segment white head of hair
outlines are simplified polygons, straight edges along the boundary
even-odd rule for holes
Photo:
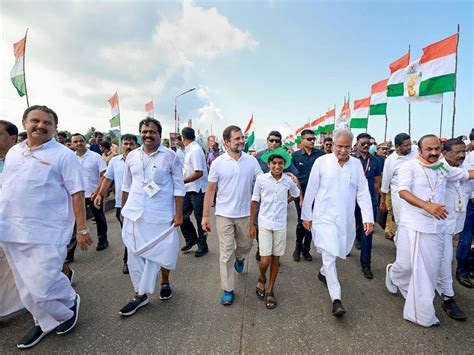
[[[351,142],[353,141],[353,135],[351,131],[347,129],[339,129],[334,132],[334,134],[333,138],[335,142],[339,137],[343,137],[344,136],[350,138]]]

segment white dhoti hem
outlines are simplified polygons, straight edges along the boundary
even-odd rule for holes
[[[4,252],[2,246],[0,245],[0,312],[0,318],[13,314],[25,308],[21,302],[19,293],[15,283],[14,277]]]
[[[322,252],[322,260],[323,264],[320,270],[321,274],[326,277],[327,286],[330,297],[332,302],[337,299],[341,300],[341,287],[338,279],[336,265],[336,256],[331,255],[325,252]]]
[[[403,314],[404,319],[408,320],[422,326],[428,327],[440,323],[435,314],[433,302],[439,274],[444,243],[442,234],[431,234],[418,232],[405,226],[400,226],[398,232],[397,253],[395,262],[390,270],[390,275],[393,282],[399,289],[405,298],[405,302]]]
[[[439,275],[438,282],[436,289],[440,295],[444,295],[450,297],[454,296],[453,284],[452,273],[453,245],[453,235],[445,232],[443,240],[444,244]]]
[[[175,228],[174,230],[163,238],[161,235],[169,230],[173,222],[163,223],[154,223],[146,222],[140,217],[136,222],[124,217],[122,233],[123,240],[128,250],[128,264],[130,277],[135,291],[140,295],[155,292],[157,274],[162,267],[171,270],[175,269],[179,251],[179,238]],[[148,243],[159,238],[157,243],[151,248],[143,252],[143,247]]]
[[[76,294],[67,277],[61,272],[67,251],[67,245],[30,244],[3,242],[4,251],[11,269],[22,302],[25,307],[33,316],[36,324],[40,326],[44,333],[54,329],[60,324],[73,316],[73,312],[70,308],[74,305]]]

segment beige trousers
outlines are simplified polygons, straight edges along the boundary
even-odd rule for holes
[[[249,235],[249,217],[235,218],[230,218],[217,215],[216,218],[216,228],[219,239],[220,259],[220,266],[221,288],[226,291],[234,291],[234,263],[236,257],[240,259],[245,258],[249,253],[253,245],[253,241]]]

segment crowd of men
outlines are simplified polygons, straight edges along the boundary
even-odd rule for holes
[[[16,345],[21,349],[33,347],[52,331],[62,336],[73,329],[79,317],[80,297],[72,286],[74,272],[69,266],[74,260],[76,247],[86,251],[93,243],[86,221],[86,207],[92,212],[97,228],[97,252],[109,246],[104,205],[113,185],[117,220],[121,226],[124,245],[123,273],[130,274],[134,297],[118,311],[124,317],[131,316],[148,304],[160,273],[159,298],[165,301],[173,296],[169,275],[176,267],[179,250],[178,226],[184,238],[183,254],[197,246],[194,256],[203,258],[209,251],[207,238],[212,229],[210,213],[214,213],[219,246],[219,266],[222,292],[221,305],[232,306],[235,297],[234,272],[241,273],[253,245],[257,244],[256,258],[259,263],[259,276],[254,289],[269,310],[279,305],[274,291],[281,257],[285,253],[287,238],[287,211],[293,201],[297,212],[296,245],[293,255],[294,262],[311,261],[311,241],[321,255],[322,265],[317,276],[328,290],[333,316],[340,317],[345,313],[336,265],[337,259],[346,259],[354,245],[360,250],[360,263],[363,276],[372,280],[371,257],[374,222],[378,220],[396,247],[396,260],[386,266],[385,284],[389,292],[402,294],[405,299],[403,318],[427,328],[439,324],[433,303],[437,291],[441,296],[443,308],[452,319],[465,320],[466,315],[455,301],[451,268],[454,236],[458,234],[456,278],[462,286],[472,288],[471,247],[474,224],[474,187],[468,180],[474,177],[474,129],[467,144],[460,138],[441,140],[433,134],[422,135],[415,148],[410,136],[404,132],[395,136],[393,151],[390,142],[377,143],[367,132],[354,137],[349,130],[338,130],[322,141],[321,149],[316,148],[316,136],[312,130],[301,131],[301,148],[293,152],[282,147],[282,135],[272,130],[266,140],[267,148],[253,155],[244,152],[245,140],[241,129],[233,125],[226,127],[222,135],[223,154],[216,142],[208,152],[197,143],[194,130],[188,126],[182,130],[174,150],[162,145],[162,127],[159,121],[149,117],[139,122],[141,146],[135,135],[125,134],[120,137],[121,155],[117,146],[97,131],[89,141],[80,133],[69,135],[57,131],[59,117],[47,106],[32,106],[25,111],[22,120],[27,137],[21,137],[16,126],[6,121],[0,121],[0,316],[12,314],[24,308],[33,315],[34,325]]]

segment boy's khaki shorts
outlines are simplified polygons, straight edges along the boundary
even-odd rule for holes
[[[273,231],[259,226],[259,236],[258,234],[260,255],[263,256],[283,256],[286,248],[286,229]]]

